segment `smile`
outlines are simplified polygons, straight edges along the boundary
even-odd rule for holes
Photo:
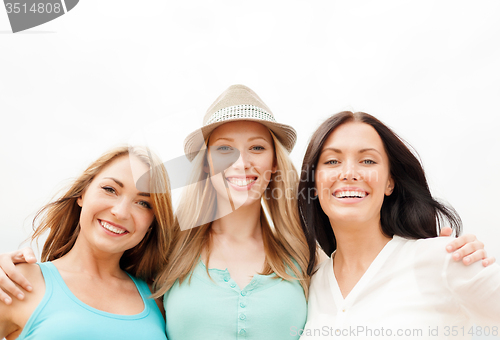
[[[338,191],[334,193],[334,197],[342,199],[347,198],[363,198],[367,195],[366,192],[360,191]]]
[[[113,233],[118,235],[128,233],[128,231],[122,228],[117,227],[106,222],[101,220],[99,220],[100,225],[105,229]]]
[[[226,177],[227,181],[236,186],[241,187],[245,187],[253,183],[257,180],[257,177],[248,177],[244,179],[240,178],[232,177]]]

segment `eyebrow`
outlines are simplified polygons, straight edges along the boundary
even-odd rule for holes
[[[264,140],[264,141],[269,143],[269,141],[263,137],[259,136],[257,136],[255,137],[249,138],[248,141],[251,141],[259,139]]]
[[[225,140],[229,141],[234,142],[234,139],[222,137],[218,138],[213,142],[216,142],[220,140]]]
[[[117,183],[122,189],[124,186],[124,184],[120,181],[114,178],[110,177],[104,177],[104,179],[110,179]],[[139,196],[150,197],[150,194],[148,193],[143,192],[139,192],[138,194]]]
[[[269,143],[269,141],[265,139],[266,138],[259,136],[255,136],[257,137],[252,137],[248,139],[248,141],[252,141],[257,139],[261,139]],[[232,142],[234,142],[234,139],[225,137],[219,137],[213,142],[216,142],[220,140],[226,140]]]
[[[110,179],[117,183],[122,189],[124,186],[124,184],[120,181],[114,178],[110,177],[106,177],[103,179]]]
[[[342,154],[342,151],[340,149],[328,147],[329,148],[322,149],[324,150],[320,153],[324,153],[326,151],[333,151],[333,152]],[[363,153],[371,151],[374,151],[380,154],[382,154],[379,151],[374,148],[366,148],[359,150],[358,154],[359,153]]]

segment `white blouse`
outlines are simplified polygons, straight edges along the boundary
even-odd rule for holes
[[[329,259],[320,264],[317,272],[313,275],[310,287],[307,322],[303,330],[292,330],[302,335],[301,339],[380,339],[386,338],[399,339],[469,339],[473,336],[495,335],[500,337],[500,266],[494,264],[484,268],[480,262],[467,266],[453,260],[450,254],[444,250],[450,238],[436,238],[413,240],[395,236],[384,247],[346,298],[343,298],[333,271],[333,261]]]

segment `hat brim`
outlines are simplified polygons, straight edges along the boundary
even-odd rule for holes
[[[288,125],[255,118],[239,118],[237,119],[231,119],[213,123],[205,126],[189,134],[184,141],[184,151],[187,158],[192,161],[203,147],[205,139],[218,127],[224,124],[237,121],[248,121],[260,123],[268,128],[277,138],[290,154],[295,144],[297,136],[295,129]]]

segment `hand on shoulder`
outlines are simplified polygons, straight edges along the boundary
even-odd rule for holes
[[[20,273],[33,283],[34,287],[33,291],[26,293],[22,299],[17,298],[13,298],[10,305],[0,303],[0,338],[9,336],[14,338],[18,336],[25,324],[45,293],[45,286],[42,273],[38,265],[34,264],[19,264],[17,267]]]

